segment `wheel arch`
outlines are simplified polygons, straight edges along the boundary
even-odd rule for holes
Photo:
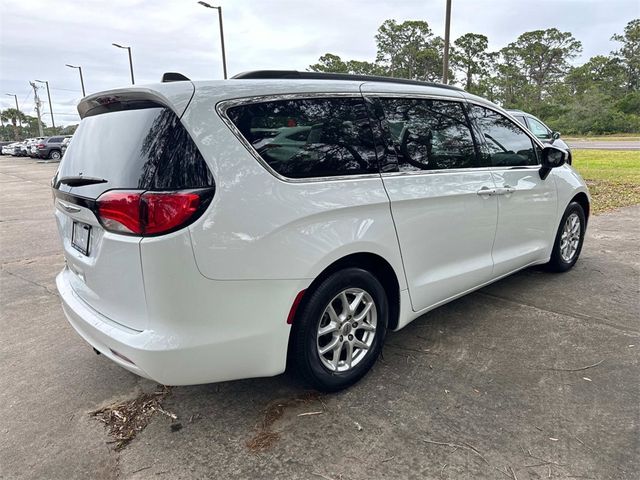
[[[335,272],[345,268],[354,267],[362,268],[370,272],[379,280],[386,292],[389,305],[389,315],[388,330],[394,330],[397,326],[399,321],[400,309],[400,286],[398,276],[391,264],[381,256],[377,254],[369,252],[359,252],[346,255],[334,261],[319,273],[306,290],[311,291],[326,278]],[[307,295],[304,295],[299,306],[296,311],[301,311]]]
[[[590,204],[588,196],[584,192],[580,192],[573,196],[569,203],[576,202],[581,205],[584,211],[585,215],[586,222],[588,223],[589,218],[590,214]]]

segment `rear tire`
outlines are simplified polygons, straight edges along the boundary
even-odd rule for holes
[[[55,160],[59,160],[61,157],[60,151],[56,150],[52,150],[49,155],[49,159]]]
[[[369,371],[379,356],[385,339],[388,321],[388,302],[384,288],[375,276],[368,271],[360,268],[349,268],[335,272],[325,279],[315,288],[307,293],[293,323],[290,362],[304,382],[319,390],[328,392],[341,390],[357,382]]]
[[[578,260],[583,244],[586,227],[586,218],[583,207],[578,202],[572,202],[568,206],[564,213],[558,229],[550,261],[547,266],[550,271],[559,272],[565,272],[572,268]]]

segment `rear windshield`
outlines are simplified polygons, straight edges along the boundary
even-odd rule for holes
[[[117,189],[171,190],[208,187],[214,184],[213,178],[200,152],[174,112],[163,107],[110,112],[84,118],[80,124],[62,160],[56,180],[66,177],[82,176],[106,179],[106,183],[73,187],[61,183],[58,188],[63,191],[90,198],[96,198],[106,190]]]

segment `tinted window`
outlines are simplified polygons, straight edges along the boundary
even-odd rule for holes
[[[459,102],[421,99],[404,99],[382,98],[381,102],[390,137],[398,158],[399,171],[465,168],[477,166],[473,137],[462,106]]]
[[[60,143],[62,141],[62,137],[51,137],[48,141],[48,143]]]
[[[549,129],[541,122],[531,117],[528,117],[527,120],[529,124],[529,127],[532,133],[537,137],[543,139],[547,139],[551,137]]]
[[[371,129],[363,99],[354,98],[324,99],[295,99],[243,105],[228,109],[227,114],[246,140],[254,147],[263,160],[281,175],[293,178],[304,178],[372,173],[378,172]]]
[[[504,116],[492,110],[483,107],[472,105],[471,110],[486,141],[487,153],[492,166],[521,166],[534,165],[538,163],[532,140],[519,126]]]
[[[169,108],[151,108],[110,112],[84,118],[80,124],[63,158],[57,178],[82,175],[106,179],[107,183],[74,187],[60,184],[59,189],[94,199],[104,191],[115,188],[125,189],[172,190],[214,186],[213,177],[195,144],[175,114]]]

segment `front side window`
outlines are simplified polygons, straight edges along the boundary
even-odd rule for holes
[[[527,120],[529,124],[530,131],[538,138],[543,139],[548,139],[551,137],[551,133],[547,127],[541,122],[531,117],[528,117]]]
[[[514,115],[514,118],[522,125],[526,127],[527,127],[527,124],[525,120],[524,116],[516,115]]]
[[[471,131],[461,103],[457,102],[426,99],[392,98],[381,98],[380,101],[388,129],[388,135],[397,154],[399,171],[409,171],[477,167],[475,147]]]
[[[228,117],[267,164],[278,173],[288,178],[306,178],[377,173],[377,164],[372,133],[364,101],[360,98],[316,98],[271,101],[237,106],[227,109]]]
[[[471,112],[480,130],[485,137],[488,160],[492,166],[504,167],[537,165],[538,161],[531,138],[525,133],[521,127],[498,112],[476,105],[471,105]]]

